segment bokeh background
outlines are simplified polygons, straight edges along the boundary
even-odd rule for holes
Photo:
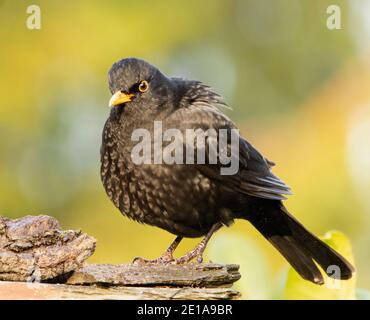
[[[329,230],[340,230],[350,239],[357,268],[357,288],[370,288],[370,2],[366,0],[250,0],[124,1],[120,0],[90,1],[42,1],[0,0],[0,215],[16,218],[29,214],[47,214],[56,217],[64,228],[81,229],[97,238],[98,246],[90,262],[121,263],[130,261],[136,256],[157,257],[174,237],[159,229],[138,224],[122,217],[105,195],[99,176],[99,152],[102,127],[109,113],[108,102],[107,71],[115,60],[131,56],[144,58],[157,66],[168,75],[198,79],[213,86],[234,109],[227,114],[240,126],[243,135],[267,157],[278,164],[273,171],[292,187],[294,194],[285,204],[312,232],[322,235]],[[240,287],[248,298],[276,298],[286,275],[287,263],[247,222],[239,221],[233,227],[222,230],[214,237],[207,252],[209,258],[215,261],[241,263],[243,278]],[[32,4],[41,6],[42,30],[26,29],[26,7]],[[326,25],[327,9],[333,2],[341,7],[341,30],[329,30]],[[177,254],[183,254],[194,246],[198,240],[185,240]]]

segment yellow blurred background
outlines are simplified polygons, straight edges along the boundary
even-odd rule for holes
[[[327,29],[327,8],[333,2],[325,0],[253,0],[121,1],[117,0],[43,1],[0,0],[0,215],[16,218],[29,214],[46,214],[56,217],[64,228],[81,229],[98,239],[97,250],[89,262],[120,263],[131,261],[136,255],[155,259],[174,237],[159,229],[138,224],[122,217],[106,196],[99,178],[99,152],[102,128],[109,113],[108,102],[110,95],[107,84],[107,72],[114,61],[131,56],[144,58],[158,67],[166,74],[200,80],[214,87],[234,109],[227,113],[239,126],[243,135],[267,157],[278,164],[273,171],[291,186],[294,194],[286,203],[289,210],[313,232],[320,236],[329,230],[340,230],[351,239],[357,270],[357,287],[370,288],[370,2],[366,0],[334,1],[341,9],[341,30]],[[239,221],[233,227],[220,231],[213,239],[207,252],[209,260],[240,263],[243,258],[249,272],[242,277],[250,280],[248,284],[254,298],[271,298],[287,266],[285,261],[247,222]],[[33,3],[41,8],[41,30],[30,30],[26,27],[27,7]],[[177,254],[182,254],[193,247],[198,240],[185,240]],[[257,282],[250,281],[256,276]]]

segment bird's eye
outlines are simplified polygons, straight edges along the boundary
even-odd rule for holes
[[[146,81],[144,80],[140,82],[139,87],[138,87],[140,92],[142,92],[142,93],[147,91],[149,87],[149,83]]]

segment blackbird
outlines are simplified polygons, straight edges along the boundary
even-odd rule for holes
[[[226,104],[220,95],[201,82],[169,77],[147,62],[136,58],[127,58],[114,63],[108,74],[109,86],[112,96],[109,103],[111,110],[103,130],[101,152],[101,177],[105,190],[116,207],[126,216],[136,221],[161,228],[177,236],[162,256],[155,260],[135,259],[136,263],[186,263],[196,258],[200,264],[206,246],[213,233],[223,226],[230,226],[235,219],[244,219],[249,221],[285,258],[303,278],[317,284],[324,284],[324,279],[316,263],[330,276],[334,266],[338,267],[336,277],[343,279],[350,279],[355,269],[346,259],[310,232],[287,211],[282,202],[290,192],[290,188],[270,171],[274,163],[266,159],[244,137],[238,136],[238,169],[235,174],[225,175],[220,173],[221,163],[155,163],[151,161],[136,165],[132,158],[132,150],[138,142],[132,139],[133,132],[137,129],[146,129],[149,133],[153,133],[155,121],[161,121],[164,128],[175,128],[183,132],[188,129],[224,129],[229,130],[236,129],[235,124],[221,111]],[[203,236],[203,240],[191,251],[182,257],[174,259],[173,252],[184,237],[194,238]],[[208,144],[201,146],[195,145],[194,148],[207,148]],[[228,138],[228,147],[232,144]]]

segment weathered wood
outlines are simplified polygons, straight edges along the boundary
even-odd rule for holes
[[[26,216],[22,218],[13,220],[4,217],[0,217],[0,280],[15,281],[45,281],[66,274],[79,268],[83,263],[95,251],[95,239],[79,231],[71,231],[73,230],[62,231],[58,222],[56,219],[48,216]]]
[[[186,299],[195,300],[200,299],[204,300],[227,299],[237,299],[240,295],[238,292],[230,288],[198,288],[184,287],[180,288],[170,287],[125,287],[117,286],[104,288],[95,285],[87,286],[37,283],[5,282],[0,282],[0,299],[26,299],[30,300],[35,299],[49,300],[74,299],[108,299],[125,300],[140,299],[144,300],[151,299]]]
[[[235,299],[239,297],[239,293],[231,288],[232,284],[240,278],[239,265],[199,264],[174,265],[176,264],[155,265],[125,264],[121,265],[93,264],[83,266],[84,261],[95,251],[95,239],[78,231],[62,231],[57,220],[48,216],[27,216],[20,219],[13,220],[0,217],[0,280],[6,280],[0,282],[0,299]]]
[[[88,265],[74,272],[71,277],[67,280],[67,284],[81,284],[86,285],[97,284],[127,286],[149,286],[196,287],[229,287],[240,278],[239,265],[228,265],[210,264],[197,264],[175,265],[171,264],[165,265],[140,265],[132,264],[118,265],[96,264]]]

